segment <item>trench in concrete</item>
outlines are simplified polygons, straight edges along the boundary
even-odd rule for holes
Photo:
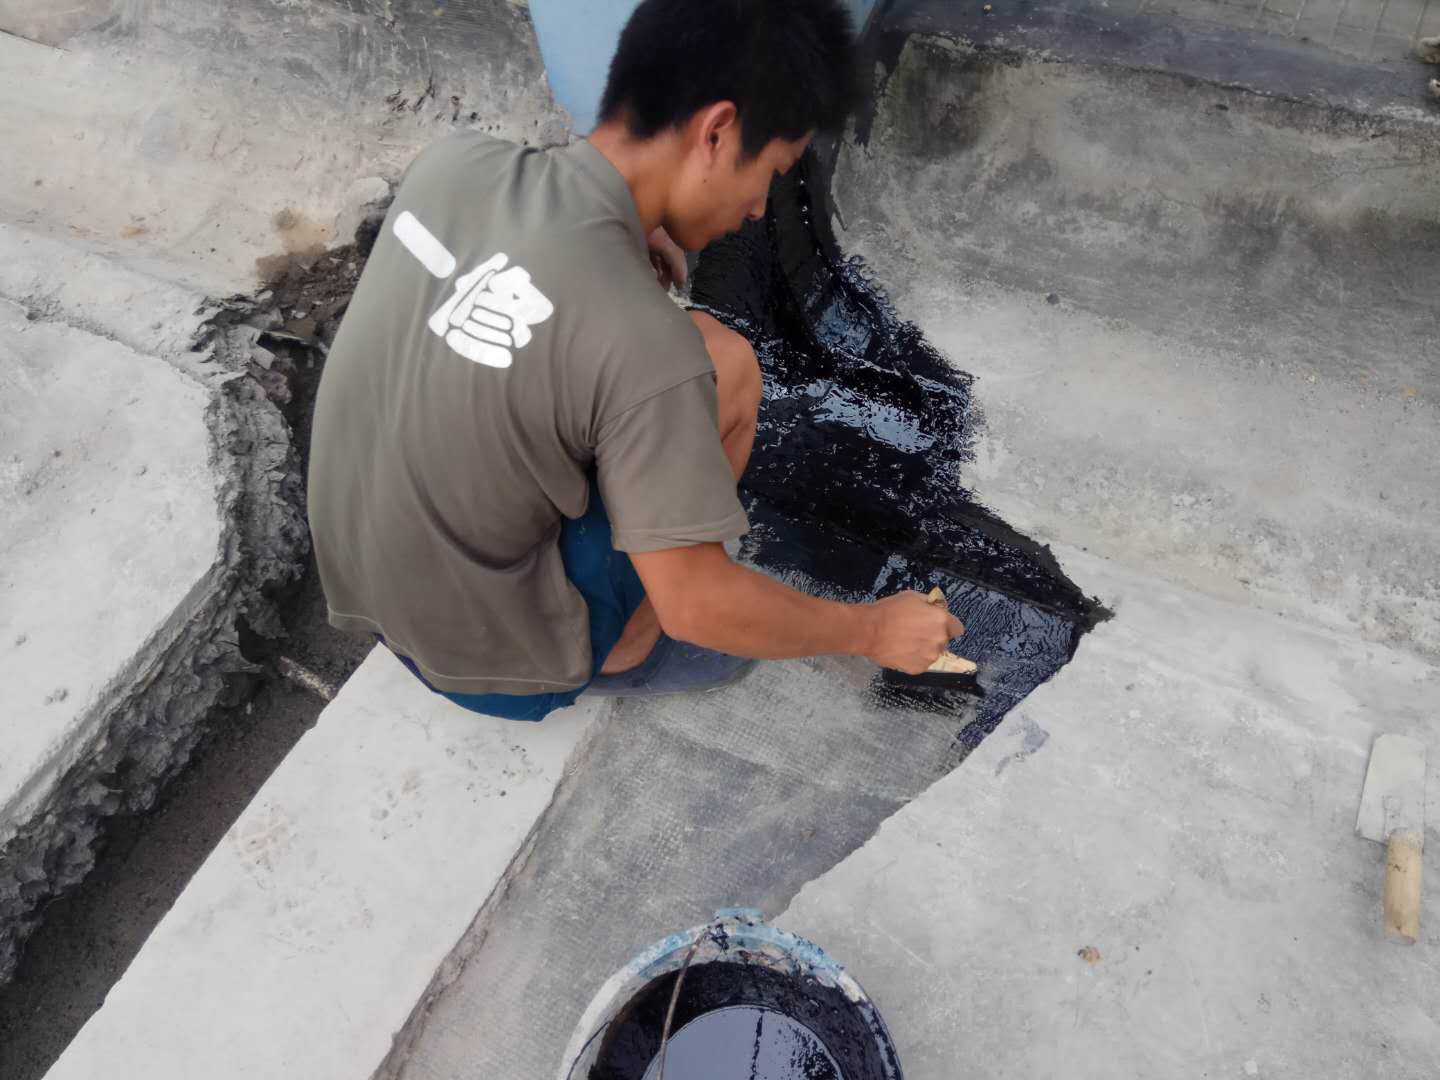
[[[313,558],[307,551],[292,580],[269,591],[266,623],[260,628],[239,619],[236,655],[213,706],[199,710],[185,729],[169,722],[163,734],[175,748],[155,776],[121,763],[109,783],[109,802],[86,813],[84,840],[67,846],[79,870],[40,882],[31,925],[16,936],[14,975],[0,988],[0,1071],[13,1080],[39,1080],[103,999],[211,850],[368,652],[370,643],[330,628]],[[288,427],[297,484],[307,464],[313,400],[326,355],[369,250],[380,219],[362,216],[354,244],[272,259],[273,280],[253,295],[222,298],[192,347],[246,372],[251,392],[276,407]],[[134,739],[116,739],[117,752],[134,756],[143,752]],[[96,764],[84,762],[78,784]]]

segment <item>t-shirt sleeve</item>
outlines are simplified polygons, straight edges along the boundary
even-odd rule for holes
[[[599,488],[611,523],[615,549],[640,553],[735,539],[748,531],[748,521],[738,498],[733,472],[721,444],[718,427],[718,404],[713,374],[702,374],[648,398],[612,418],[601,431],[596,450]]]

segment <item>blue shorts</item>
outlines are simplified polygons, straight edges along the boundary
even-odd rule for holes
[[[620,638],[627,623],[645,598],[644,588],[628,556],[612,548],[612,530],[597,487],[592,478],[587,510],[580,519],[565,519],[558,541],[566,575],[583,597],[588,608],[594,677]],[[554,711],[573,704],[586,686],[569,691],[529,695],[491,694],[458,694],[434,690],[410,659],[395,653],[402,663],[433,691],[470,711],[512,720],[539,721]]]

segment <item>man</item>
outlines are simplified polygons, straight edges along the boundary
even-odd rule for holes
[[[722,545],[748,528],[735,488],[749,458],[761,393],[761,374],[749,343],[708,316],[679,310],[655,278],[684,274],[683,255],[763,215],[771,180],[793,167],[816,130],[839,127],[851,102],[855,67],[851,23],[839,0],[643,0],[623,32],[601,106],[601,122],[588,139],[559,150],[524,149],[474,132],[448,137],[420,154],[401,185],[332,349],[317,399],[309,482],[310,514],[318,563],[334,626],[376,635],[430,688],[477,712],[533,721],[591,692],[650,693],[721,686],[759,660],[849,653],[910,673],[923,671],[964,628],[913,592],[858,606],[815,599],[732,562]]]

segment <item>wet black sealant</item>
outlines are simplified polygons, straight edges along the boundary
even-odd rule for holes
[[[1072,658],[1080,637],[1108,614],[1065,576],[1049,549],[1018,533],[982,505],[960,482],[981,419],[972,396],[973,378],[947,362],[913,325],[901,319],[859,260],[842,258],[830,232],[824,195],[826,172],[812,151],[789,175],[776,181],[766,217],[706,249],[698,262],[692,293],[694,304],[745,335],[759,355],[765,386],[755,450],[741,487],[753,527],[742,552],[745,559],[830,598],[857,601],[939,585],[968,631],[956,650],[979,663],[980,698],[972,704],[953,693],[891,687],[876,677],[872,689],[879,701],[954,713],[965,722],[958,739],[972,750],[1012,707]]]

